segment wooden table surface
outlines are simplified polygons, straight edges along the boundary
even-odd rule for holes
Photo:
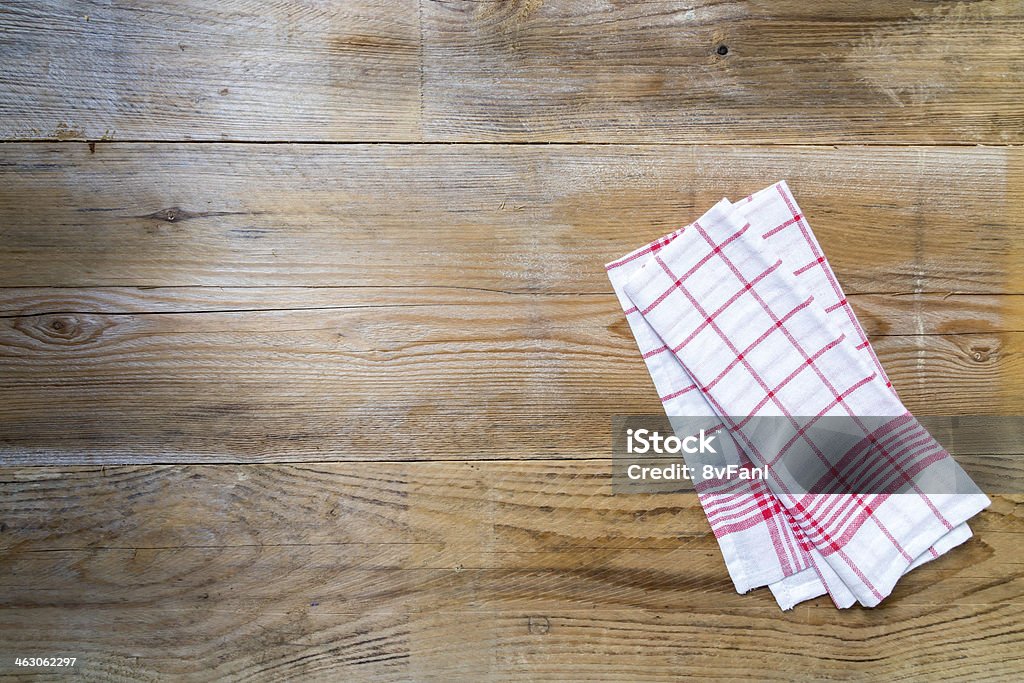
[[[1023,677],[1024,495],[996,495],[966,545],[908,575],[879,609],[838,611],[823,598],[782,613],[765,590],[736,595],[706,521],[693,495],[611,496],[609,452],[612,415],[659,412],[659,403],[601,264],[690,220],[723,195],[737,198],[783,177],[790,182],[905,404],[918,413],[1024,415],[1024,2],[835,1],[373,0],[278,2],[28,0],[0,5],[0,675],[29,680],[66,677],[15,666],[15,657],[75,656],[74,673],[90,680],[344,680],[1017,679]]]

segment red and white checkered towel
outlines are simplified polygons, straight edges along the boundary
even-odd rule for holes
[[[804,432],[801,446],[815,453],[844,486],[844,476],[874,483],[872,493],[804,493],[787,489],[785,480],[737,480],[697,489],[737,591],[768,585],[783,609],[828,592],[838,606],[878,604],[903,573],[965,541],[972,534],[965,522],[989,503],[983,494],[888,493],[911,480],[904,468],[940,467],[952,460],[909,415],[898,399],[808,225],[784,181],[733,204],[724,199],[694,223],[608,264],[606,269],[669,416],[718,416],[730,420],[743,449],[741,457],[755,465],[775,464],[774,453],[759,453],[756,439],[735,416],[756,415],[805,416],[843,415],[860,425],[859,416],[893,416],[895,426],[887,435],[865,433],[865,451],[856,457],[822,453]]]

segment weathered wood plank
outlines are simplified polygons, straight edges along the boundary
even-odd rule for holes
[[[177,288],[148,290],[114,288],[103,290],[13,289],[0,322],[0,458],[5,463],[144,462],[216,462],[601,457],[610,453],[611,416],[624,413],[660,413],[661,407],[620,310],[610,295],[564,296],[412,288],[376,289]],[[929,303],[905,307],[906,297],[885,297],[885,317],[895,329],[920,328],[920,335],[886,333],[874,339],[877,352],[909,409],[925,414],[1024,414],[1024,399],[1019,390],[1024,372],[1024,333],[1015,329],[1020,317],[959,308],[953,298],[919,297]],[[969,334],[941,333],[946,326],[966,328]]]
[[[7,139],[312,140],[418,140],[420,132],[420,33],[416,0],[350,0],[344,3],[231,1],[213,5],[197,0],[169,3],[150,0],[127,5],[87,0],[34,0],[5,4],[0,17],[0,137]]]
[[[604,3],[593,1],[356,1],[343,4],[226,2],[217,4],[139,2],[130,7],[90,1],[37,0],[10,5],[0,16],[0,137],[7,139],[158,139],[163,140],[452,141],[793,142],[1018,143],[1024,140],[1024,52],[1024,12],[1011,0],[936,5],[918,1],[843,3],[680,2]]]
[[[486,680],[587,671],[610,679],[639,671],[652,680],[677,679],[680,674],[760,678],[802,667],[833,677],[992,673],[1020,675],[1018,610],[1022,599],[1019,496],[1001,496],[973,523],[977,536],[966,545],[908,575],[882,608],[837,613],[822,601],[781,614],[764,590],[738,597],[727,581],[716,546],[694,495],[612,496],[607,462],[497,463],[394,463],[299,466],[207,466],[3,469],[0,480],[4,584],[0,600],[0,672],[13,673],[12,657],[27,651],[60,652],[81,657],[80,672],[93,678],[127,676],[136,679],[348,674],[369,681],[460,676]],[[739,666],[749,656],[767,663],[766,669]]]
[[[454,0],[424,3],[424,135],[426,139],[589,141],[716,141],[799,142],[876,141],[1013,143],[1024,137],[1024,50],[1024,10],[1013,0],[977,3],[871,2],[854,5],[838,2],[689,2],[663,1],[636,3]]]
[[[341,463],[254,465],[156,465],[44,467],[6,467],[0,469],[5,550],[22,554],[60,551],[212,549],[350,545],[368,568],[454,568],[462,558],[507,555],[506,567],[526,569],[544,566],[558,553],[582,549],[601,549],[627,565],[633,562],[626,551],[672,551],[691,542],[696,564],[703,564],[700,551],[710,531],[695,495],[686,492],[649,495],[612,494],[610,460],[598,458],[589,460]],[[1024,494],[993,496],[993,505],[971,525],[983,537],[990,533],[1024,534],[1024,519],[1020,515]],[[967,576],[994,556],[990,553],[959,573]],[[532,553],[547,553],[550,557],[537,564]],[[494,569],[489,563],[463,566]],[[722,561],[714,552],[708,564]],[[1008,541],[1000,553],[1013,550]],[[562,568],[579,567],[570,561]]]
[[[851,616],[833,609],[801,609],[781,616],[777,608],[739,612],[724,609],[705,614],[669,611],[596,609],[531,613],[500,610],[474,610],[423,612],[317,613],[315,608],[285,613],[252,611],[120,609],[40,609],[0,612],[6,675],[25,674],[8,664],[18,652],[61,646],[63,651],[80,653],[79,668],[87,680],[274,680],[289,679],[382,681],[633,680],[655,681],[716,680],[793,681],[794,675],[827,680],[1013,680],[1021,677],[1019,604],[963,605],[954,601],[939,605],[899,607]]]
[[[409,550],[389,543],[225,548],[105,548],[14,554],[2,564],[14,574],[5,587],[4,609],[28,610],[55,607],[93,609],[218,609],[248,611],[256,605],[273,613],[301,611],[318,601],[324,612],[347,613],[478,609],[532,612],[543,610],[624,609],[683,610],[695,612],[779,610],[768,590],[740,596],[731,585],[718,548],[710,534],[697,541],[676,542],[672,549],[602,548],[603,543],[554,551],[474,552],[462,546]],[[907,575],[888,601],[897,606],[939,605],[948,601],[963,605],[1024,604],[1024,579],[1020,575],[1022,535],[992,532],[952,552],[949,559]],[[986,563],[973,571],[964,570],[968,563]],[[414,560],[425,556],[436,559],[437,564]],[[815,606],[832,605],[824,597]]]
[[[202,286],[159,287],[0,287],[0,318],[10,318],[65,314],[87,314],[110,315],[192,313],[245,313],[427,306],[515,306],[527,301],[546,301],[545,305],[561,307],[587,302],[586,311],[614,311],[618,301],[612,292],[587,294],[555,293],[538,294],[464,289],[457,287],[367,287],[337,286],[206,287]],[[873,337],[925,335],[956,335],[1024,331],[1024,295],[911,293],[851,294],[849,299],[866,331]]]
[[[522,292],[609,292],[602,264],[693,219],[723,195],[740,197],[782,177],[787,178],[848,292],[1024,293],[1018,274],[1024,269],[1023,151],[1013,148],[880,148],[604,146],[374,145],[159,145],[103,143],[94,145],[9,143],[0,147],[0,218],[4,247],[0,254],[0,286],[209,285],[306,285],[463,287]]]

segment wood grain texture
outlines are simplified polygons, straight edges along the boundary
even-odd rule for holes
[[[765,591],[736,596],[696,499],[693,495],[612,496],[607,461],[586,462],[420,463],[7,469],[0,484],[3,536],[4,606],[0,613],[0,673],[17,673],[10,656],[60,643],[84,660],[78,672],[89,679],[186,680],[298,677],[369,680],[506,680],[511,678],[582,678],[598,680],[756,677],[789,681],[797,671],[816,678],[1012,678],[1020,674],[1017,609],[1022,593],[1020,496],[1001,496],[974,524],[978,535],[964,546],[908,575],[891,601],[874,610],[837,612],[822,599],[781,614]],[[984,636],[985,647],[958,640],[968,633]]]
[[[243,0],[212,4],[196,0],[168,3],[151,0],[126,4],[84,0],[35,0],[7,3],[0,13],[0,136],[5,139],[106,139],[219,140],[223,139],[418,140],[420,51],[417,0],[348,0],[342,4],[317,2],[258,2]]]
[[[635,3],[454,0],[424,4],[424,139],[591,141],[701,141],[814,142],[871,141],[1013,143],[1024,134],[1022,99],[1024,64],[1018,45],[1024,35],[1024,13],[1014,0],[972,3],[880,2],[859,3],[751,2],[728,3],[663,1]]]
[[[0,16],[0,136],[7,139],[291,140],[689,142],[799,142],[1020,143],[1024,138],[1024,62],[1018,46],[1024,36],[1024,12],[1015,0],[933,3],[916,1],[849,3],[667,1],[611,4],[594,0],[425,0],[285,3],[236,0],[219,4],[139,2],[129,6],[89,1],[36,0],[11,4]]]
[[[586,458],[610,454],[612,416],[624,413],[659,414],[660,404],[614,296],[520,294],[414,288],[296,288],[2,289],[9,303],[0,320],[0,420],[0,460],[6,464],[172,462],[258,462],[485,458]],[[875,339],[875,349],[909,409],[926,414],[1024,414],[1024,399],[1018,390],[1024,371],[1024,343],[1018,297],[964,297],[987,302],[989,313],[981,314],[952,298],[865,295],[868,330],[887,329]]]
[[[612,496],[608,456],[612,415],[661,411],[601,264],[682,224],[725,195],[738,198],[782,177],[789,180],[899,393],[918,414],[1024,414],[1024,150],[1024,6],[1015,0],[862,2],[517,0],[180,1],[18,0],[0,6],[0,677],[15,680],[163,681],[848,680],[1022,680],[1022,494],[1007,493],[1024,475],[1020,439],[960,441],[955,452],[993,498],[965,545],[909,574],[878,609],[838,611],[821,598],[781,613],[765,590],[735,595],[701,509],[693,495]],[[79,656],[71,673],[16,667],[15,656]]]
[[[362,285],[480,288],[514,292],[609,293],[603,264],[690,221],[724,195],[737,198],[786,177],[848,293],[925,293],[1024,294],[1017,275],[1024,267],[1023,151],[1017,148],[815,147],[387,145],[25,144],[0,145],[0,215],[5,247],[0,253],[0,286]]]

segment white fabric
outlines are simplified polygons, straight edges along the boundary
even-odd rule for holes
[[[734,205],[724,199],[693,224],[607,265],[608,273],[668,415],[837,414],[900,416],[906,414],[788,188],[782,181]],[[983,495],[793,495],[777,482],[732,483],[728,491],[701,491],[701,501],[721,547],[730,576],[740,593],[767,584],[783,610],[827,591],[838,606],[878,604],[903,573],[951,549],[971,536],[965,521],[989,502]],[[756,340],[757,332],[771,329],[774,320],[779,328],[750,348],[747,359],[738,352]],[[928,442],[938,461],[949,456]],[[777,396],[767,390],[781,382]],[[686,285],[674,282],[685,275]],[[828,515],[843,511],[834,521]]]

